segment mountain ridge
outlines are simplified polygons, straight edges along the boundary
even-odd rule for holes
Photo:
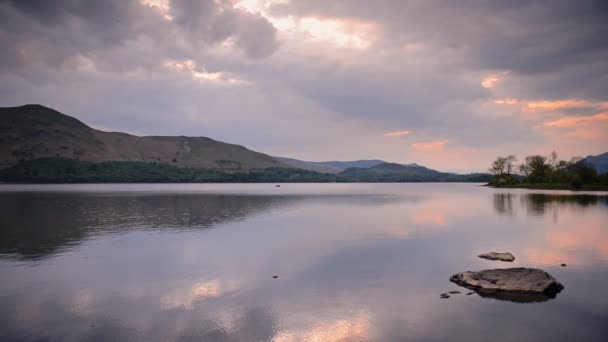
[[[607,173],[608,171],[608,152],[606,152],[601,154],[593,156],[593,155],[588,156],[582,160],[582,162],[596,169],[596,171],[600,174]]]
[[[333,173],[336,174],[352,167],[367,168],[375,166],[386,162],[387,161],[372,159],[374,160],[336,161],[323,161],[317,162],[300,160],[292,158],[282,157],[273,157],[278,161],[297,167],[308,170],[319,172]]]
[[[384,163],[368,168],[350,168],[338,174],[342,181],[351,182],[432,182],[469,181],[484,182],[489,181],[491,176],[487,174],[472,173],[463,175],[450,173],[445,173],[415,164]]]
[[[318,162],[312,161],[307,161],[284,157],[273,157],[277,160],[284,163],[307,170],[319,172],[333,173],[336,174],[344,171],[350,168],[360,168],[364,169],[373,167],[382,164],[391,163],[383,160],[375,159],[367,160],[367,159],[348,161],[322,161]],[[405,166],[421,166],[415,163],[410,163],[408,164],[398,164]]]
[[[378,159],[346,161],[307,162],[291,158],[276,157],[250,150],[243,146],[221,142],[207,137],[165,136],[137,136],[120,132],[107,132],[95,129],[75,118],[41,105],[25,105],[17,107],[0,107],[0,170],[10,170],[4,174],[12,174],[12,180],[27,181],[28,177],[32,179],[55,181],[91,181],[109,179],[121,181],[123,177],[137,181],[160,181],[165,174],[171,181],[240,181],[278,180],[293,181],[377,182],[440,181],[485,181],[487,174],[462,175],[441,172],[414,163],[406,164],[389,163]],[[223,177],[213,172],[244,173],[259,170],[267,170],[254,177],[239,175]],[[141,177],[132,177],[132,173],[141,173]]]
[[[13,166],[23,161],[44,158],[60,158],[73,159],[91,162],[126,161],[165,163],[180,167],[189,167],[228,171],[259,169],[278,167],[292,167],[279,162],[268,155],[250,150],[243,146],[221,142],[207,137],[163,136],[137,136],[120,132],[107,132],[95,129],[74,118],[42,105],[25,105],[17,107],[0,107],[0,170]]]

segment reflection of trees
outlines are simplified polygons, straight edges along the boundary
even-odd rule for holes
[[[493,200],[495,209],[499,214],[503,214],[511,216],[514,214],[513,201],[514,194],[508,193],[499,193],[495,194]]]
[[[206,228],[217,224],[242,220],[248,216],[293,202],[295,197],[219,195],[185,195],[99,196],[92,196],[73,194],[0,194],[0,207],[2,211],[0,218],[0,254],[16,254],[19,258],[32,259],[45,257],[73,244],[77,244],[91,235],[126,232],[137,229],[174,229],[178,230]]]
[[[288,196],[233,195],[219,194],[130,194],[122,195],[51,193],[26,193],[12,194],[0,194],[0,258],[3,254],[14,255],[23,259],[32,259],[43,258],[67,248],[95,235],[122,233],[134,230],[189,230],[205,228],[224,223],[240,221],[252,215],[271,210],[280,206],[290,205],[298,201],[313,200],[320,201],[337,199],[356,205],[381,205],[406,200],[410,201],[419,199],[395,196]]]
[[[515,211],[514,203],[516,198],[519,197],[521,205],[527,214],[531,216],[542,216],[550,212],[555,214],[559,208],[567,207],[576,210],[583,210],[588,207],[598,205],[608,207],[608,196],[600,195],[575,195],[543,194],[533,193],[529,194],[495,193],[493,201],[495,211],[499,214],[514,215]]]

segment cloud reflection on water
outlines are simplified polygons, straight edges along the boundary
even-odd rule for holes
[[[420,189],[410,185],[396,186],[392,193],[331,196],[272,196],[203,194],[107,195],[0,195],[0,204],[5,205],[2,220],[11,224],[1,244],[0,276],[11,281],[0,284],[0,340],[39,339],[96,340],[314,341],[475,340],[493,332],[499,340],[551,338],[562,341],[579,337],[584,331],[588,340],[598,339],[601,319],[608,303],[591,295],[588,286],[608,287],[608,278],[597,275],[597,270],[608,265],[605,248],[608,238],[602,225],[608,215],[605,197],[579,199],[511,193],[507,197],[490,189],[470,187],[464,190],[439,184]],[[455,295],[447,301],[437,297],[450,289],[446,279],[454,272],[502,266],[476,257],[480,249],[506,247],[516,254],[516,263],[537,264],[548,262],[555,267],[550,272],[569,289],[556,300],[524,308],[473,296]],[[570,266],[563,271],[553,259],[542,259],[552,253],[566,258]],[[522,329],[522,320],[539,326]]]

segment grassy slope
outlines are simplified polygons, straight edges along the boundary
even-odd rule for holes
[[[52,158],[46,158],[23,162],[11,168],[0,170],[0,181],[22,183],[192,183],[225,182],[325,182],[333,180],[332,176],[304,170],[289,168],[272,168],[235,172],[227,172],[206,169],[178,167],[161,163],[133,162],[109,162],[95,163],[70,159]]]
[[[93,129],[76,119],[40,105],[26,105],[18,107],[0,107],[0,169],[16,165],[22,161],[44,158],[58,158],[75,159],[92,162],[120,161],[143,162],[157,162],[182,167],[202,168],[224,170],[248,170],[290,166],[276,161],[268,155],[249,150],[242,146],[220,142],[206,137],[142,137],[116,132],[105,132]]]
[[[11,167],[0,171],[0,181],[8,182],[47,183],[125,183],[129,182],[140,183],[168,182],[179,183],[232,182],[434,182],[441,181],[464,182],[468,181],[477,182],[482,180],[469,176],[457,176],[451,175],[446,179],[399,174],[395,175],[390,174],[371,179],[352,178],[348,175],[320,173],[306,170],[289,168],[272,168],[230,172],[198,168],[178,167],[162,163],[138,162],[107,162],[95,163],[71,159],[53,158],[44,158],[23,162]]]

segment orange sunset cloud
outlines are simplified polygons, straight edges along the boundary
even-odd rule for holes
[[[383,135],[386,137],[399,137],[408,135],[411,133],[408,131],[397,131],[393,132],[388,132]]]
[[[585,100],[573,99],[550,100],[534,101],[529,101],[512,98],[508,98],[506,99],[498,99],[494,101],[495,104],[504,105],[516,105],[518,104],[522,106],[524,110],[531,111],[550,111],[564,109],[587,108],[591,108],[608,109],[608,102],[594,102]]]
[[[435,141],[424,143],[415,143],[410,146],[415,150],[420,151],[430,152],[433,151],[438,151],[443,150],[443,148],[450,142],[446,140],[442,140],[440,141]]]
[[[487,76],[483,78],[481,84],[483,88],[490,89],[495,88],[500,81],[511,72],[509,71],[505,71],[497,74],[492,74]]]
[[[554,127],[563,127],[565,128],[570,127],[574,127],[580,124],[598,121],[608,121],[608,112],[604,113],[600,113],[595,115],[589,116],[572,116],[564,117],[555,121],[545,122],[543,126]]]

